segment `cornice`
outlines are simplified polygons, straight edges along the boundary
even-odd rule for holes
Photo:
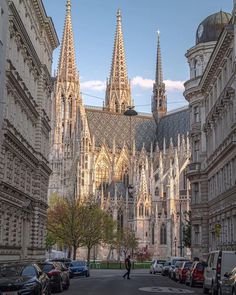
[[[233,39],[234,35],[234,26],[230,24],[226,26],[221,35],[212,54],[202,77],[200,84],[200,87],[205,93],[211,84],[214,78],[220,66],[221,66],[222,60],[224,61],[223,56],[227,54],[227,49],[229,49],[229,45]]]
[[[59,41],[56,30],[55,29],[54,24],[51,17],[48,17],[46,13],[45,8],[43,4],[42,0],[31,0],[34,7],[39,20],[41,26],[44,27],[47,34],[51,42],[52,48],[53,50],[57,48],[59,45]]]
[[[13,2],[11,0],[9,6],[9,7],[12,14],[10,14],[9,19],[10,23],[13,27],[10,26],[10,30],[11,36],[15,36],[21,39],[19,41],[23,44],[26,49],[27,53],[26,54],[30,56],[32,60],[32,62],[35,66],[37,68],[38,76],[40,76],[41,72],[41,62],[34,47],[28,34],[26,30],[23,22]]]

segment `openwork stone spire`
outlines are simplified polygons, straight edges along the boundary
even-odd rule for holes
[[[112,62],[111,66],[110,77],[107,82],[106,97],[106,108],[111,111],[114,112],[122,113],[126,110],[128,106],[131,106],[131,96],[130,85],[127,73],[125,55],[124,43],[123,38],[121,16],[121,12],[119,9],[117,12],[117,22],[115,38],[113,54]]]
[[[72,26],[71,17],[71,1],[67,0],[66,9],[66,17],[64,27],[63,37],[62,42],[60,56],[58,68],[58,81],[63,82],[76,81],[78,78],[77,70],[76,66],[75,55],[74,43]]]
[[[158,31],[157,52],[156,71],[155,84],[154,82],[153,89],[152,107],[152,111],[155,116],[156,114],[158,119],[159,119],[165,115],[167,111],[167,105],[165,91],[165,85],[163,81],[162,61],[161,56],[160,36],[160,31]]]

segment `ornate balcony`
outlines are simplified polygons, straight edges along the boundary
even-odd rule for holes
[[[198,174],[200,173],[201,165],[201,163],[197,162],[193,162],[195,163],[190,163],[188,166],[187,175],[188,177],[193,175]]]

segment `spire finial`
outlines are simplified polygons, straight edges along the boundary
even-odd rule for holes
[[[121,21],[121,9],[118,9],[117,12],[117,21]]]
[[[66,7],[67,9],[66,10],[67,12],[71,12],[71,0],[67,0]]]

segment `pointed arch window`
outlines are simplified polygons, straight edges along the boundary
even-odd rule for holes
[[[144,212],[144,208],[143,204],[140,204],[139,209],[139,216],[142,217],[143,217],[143,212],[144,214],[143,210]]]
[[[95,178],[96,188],[100,189],[101,187],[101,185],[105,184],[105,188],[108,185],[109,181],[109,164],[104,158],[103,160],[99,162],[96,166],[95,171]]]
[[[118,230],[122,230],[123,228],[123,224],[124,226],[123,222],[124,224],[123,212],[121,208],[118,210],[117,221],[117,226]]]
[[[156,244],[155,243],[155,225],[153,222],[152,227],[152,245]]]
[[[117,101],[115,103],[115,111],[118,112],[119,112],[119,105]]]
[[[164,223],[161,225],[160,234],[160,244],[162,245],[166,245],[167,241],[167,236],[166,238],[167,234],[166,229],[166,225]]]
[[[146,205],[145,210],[145,216],[148,217],[149,215],[149,209]]]

